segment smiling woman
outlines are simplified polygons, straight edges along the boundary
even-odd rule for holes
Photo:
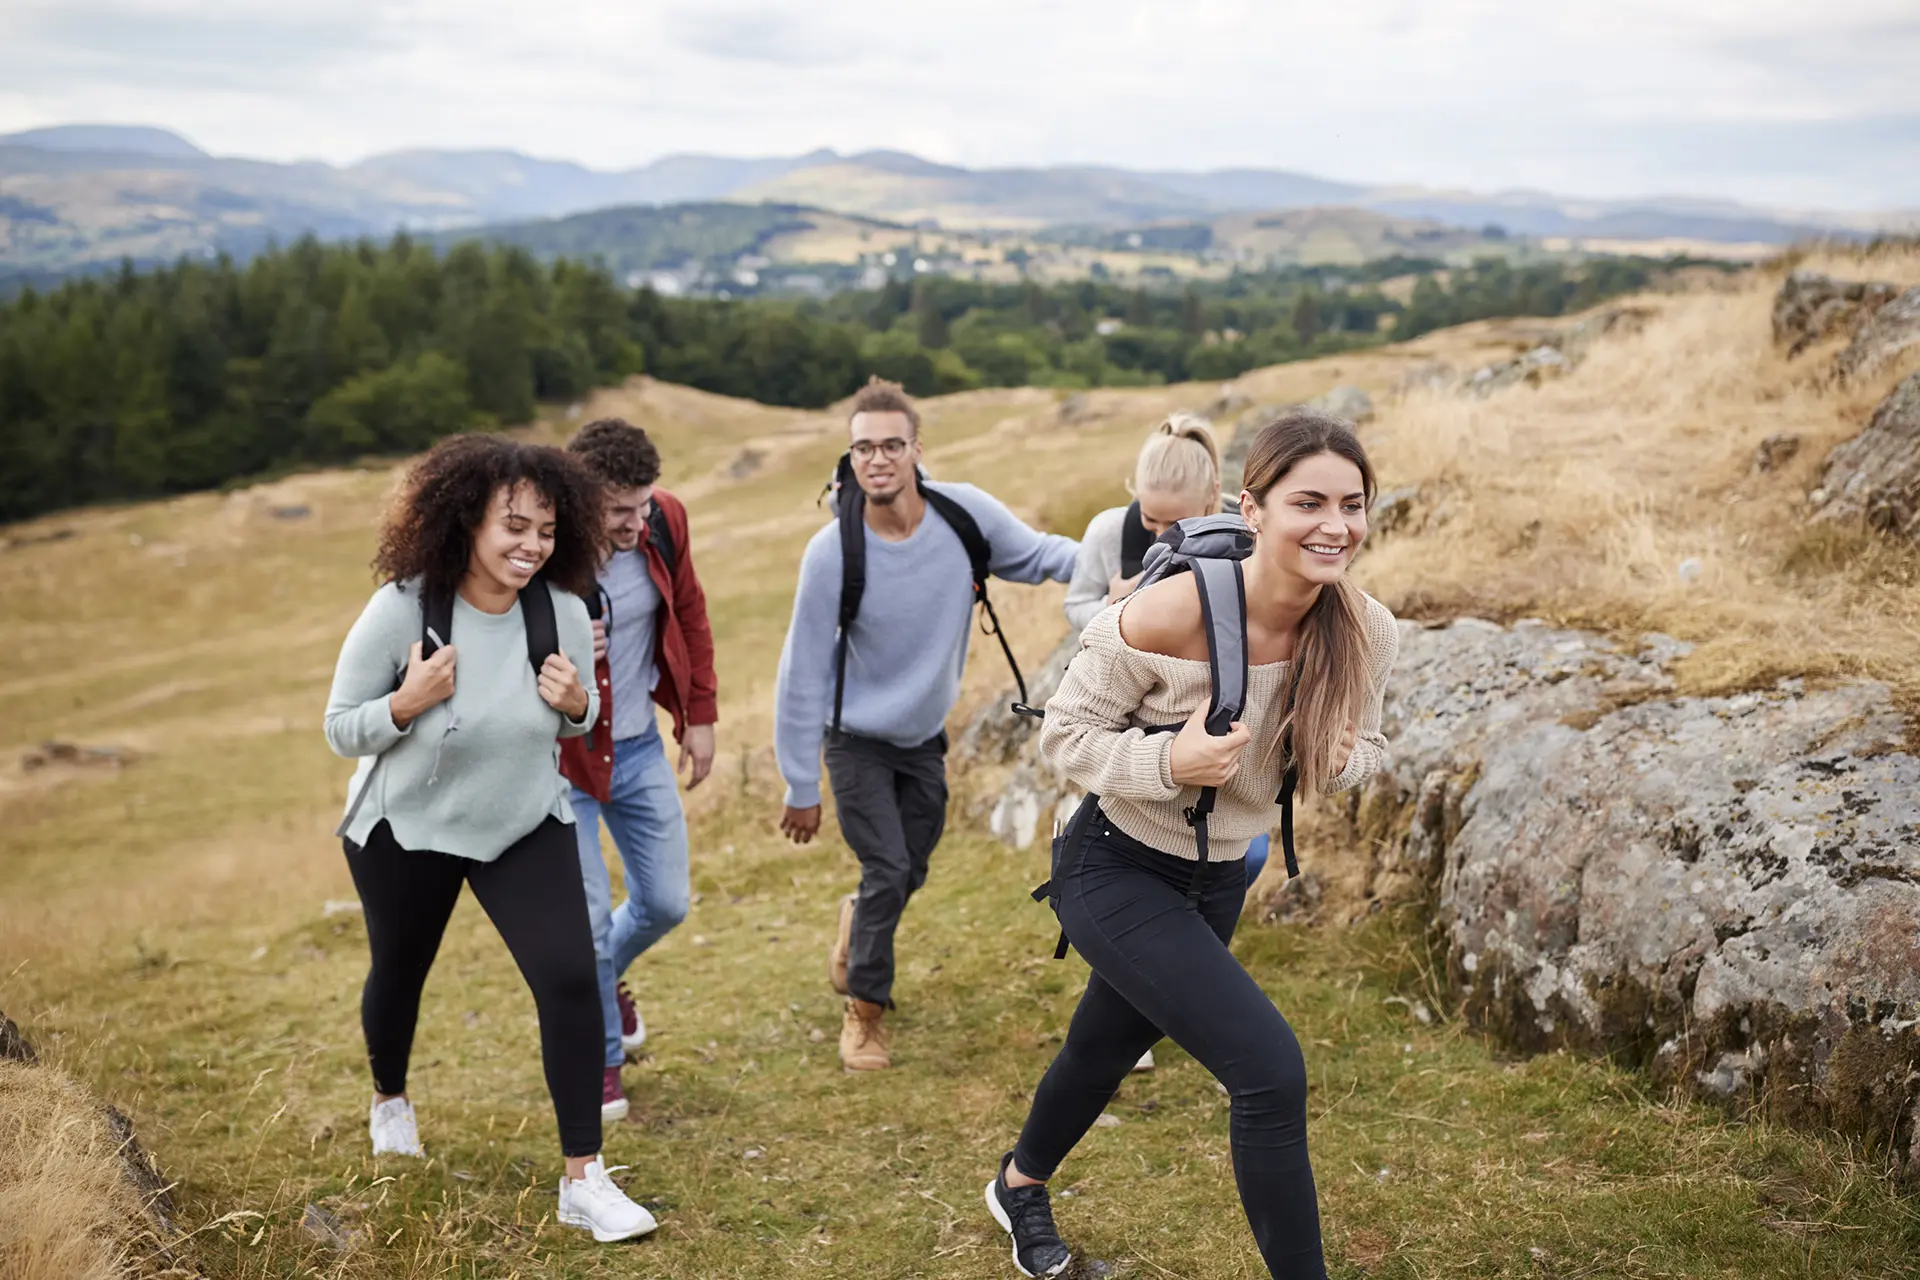
[[[600,487],[569,454],[493,436],[461,436],[445,441],[411,470],[388,513],[374,565],[389,581],[376,592],[342,646],[326,713],[326,737],[337,754],[359,760],[338,834],[363,907],[373,961],[362,996],[362,1020],[374,1085],[369,1127],[373,1155],[424,1155],[406,1081],[423,985],[462,887],[469,884],[525,975],[538,1007],[542,1055],[568,1170],[559,1185],[559,1220],[610,1241],[647,1233],[655,1221],[612,1182],[599,1156],[601,1011],[592,937],[566,785],[558,775],[558,738],[584,736],[597,718],[598,694],[578,673],[592,668],[593,636],[580,592],[593,590],[601,536]]]

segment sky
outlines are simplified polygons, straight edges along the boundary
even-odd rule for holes
[[[171,127],[215,154],[342,163],[402,147],[503,148],[616,169],[683,152],[759,156],[889,147],[975,168],[1093,162],[1139,168],[1278,167],[1337,179],[1491,191],[1525,187],[1596,197],[1690,194],[1806,209],[1920,209],[1920,0],[1589,0],[1571,5],[1509,0],[919,0],[625,0],[0,0],[0,131],[86,121]]]

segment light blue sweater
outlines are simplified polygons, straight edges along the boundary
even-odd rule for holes
[[[844,731],[905,746],[922,744],[939,733],[959,693],[974,613],[970,566],[963,542],[931,506],[917,528],[904,541],[887,541],[866,528],[866,584],[859,613],[850,628],[842,720]],[[776,699],[775,747],[790,806],[805,808],[820,804],[820,748],[833,714],[834,666],[842,561],[838,523],[816,532],[803,556],[791,623],[780,661]],[[992,550],[993,576],[1025,584],[1070,578],[1079,544],[1068,538],[1033,531],[990,495],[972,485],[943,483],[930,486],[960,502],[973,516]]]
[[[598,689],[592,677],[592,632],[584,601],[551,585],[560,649],[581,673],[590,706],[581,722],[571,722],[541,699],[529,657],[519,602],[503,615],[485,613],[455,597],[450,642],[456,652],[454,694],[400,729],[393,723],[389,698],[424,627],[419,594],[390,584],[376,591],[344,641],[324,717],[327,742],[339,756],[359,759],[339,834],[362,846],[379,821],[387,820],[400,846],[491,862],[550,816],[573,823],[567,784],[558,774],[558,738],[584,735],[598,717]]]

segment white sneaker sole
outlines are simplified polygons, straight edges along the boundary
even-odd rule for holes
[[[998,1179],[987,1184],[984,1195],[985,1202],[994,1220],[1012,1239],[1013,1234],[1012,1224],[994,1193]],[[1017,1270],[1031,1280],[1041,1280],[1041,1276],[1052,1277],[1060,1275],[1071,1264],[1072,1258],[1071,1254],[1056,1267],[1044,1273],[1029,1272],[1020,1261],[1018,1253],[1018,1244],[1016,1239],[1012,1245],[1012,1259]]]
[[[603,1122],[617,1122],[627,1118],[630,1111],[630,1105],[627,1099],[623,1098],[613,1103],[603,1103],[601,1109],[601,1115]]]
[[[557,1218],[562,1224],[590,1231],[596,1242],[609,1243],[646,1236],[658,1228],[658,1222],[650,1219],[644,1224],[632,1230],[624,1232],[609,1232],[596,1225],[584,1215],[557,1212]]]
[[[413,1149],[403,1149],[395,1147],[383,1147],[375,1145],[372,1152],[374,1157],[394,1156],[425,1159],[425,1153],[423,1147],[417,1147]]]
[[[623,1034],[620,1042],[623,1053],[635,1053],[647,1043],[647,1031],[643,1030],[631,1038]]]

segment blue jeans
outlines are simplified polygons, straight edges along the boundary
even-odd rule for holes
[[[1252,840],[1246,853],[1245,862],[1247,884],[1251,886],[1261,873],[1268,859],[1270,838],[1268,833],[1263,832]]]
[[[618,1066],[622,1063],[621,1022],[615,991],[617,982],[636,958],[685,919],[689,909],[690,890],[688,836],[675,773],[668,761],[657,725],[652,725],[640,735],[613,743],[614,762],[609,801],[605,806],[575,787],[569,798],[576,815],[575,829],[596,959],[605,1037],[605,1066]],[[600,821],[604,816],[623,866],[627,900],[613,908],[609,871],[600,845]]]

